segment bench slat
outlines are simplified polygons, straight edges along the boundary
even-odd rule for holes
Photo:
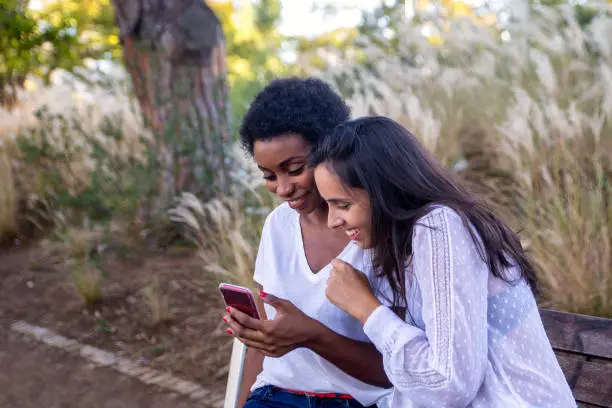
[[[560,364],[577,401],[608,407],[612,406],[612,362],[598,361],[587,361],[583,357],[561,354],[557,354],[557,358]]]
[[[540,313],[548,336],[554,348],[560,350],[588,355],[603,358],[612,359],[612,319],[608,319],[583,315],[566,313],[552,310],[540,309]]]

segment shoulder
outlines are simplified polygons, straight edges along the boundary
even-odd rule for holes
[[[424,215],[417,219],[414,229],[415,231],[422,229],[438,228],[459,227],[464,227],[463,220],[457,211],[450,207],[445,205],[433,205]]]
[[[413,247],[417,247],[422,248],[428,245],[432,248],[452,252],[460,253],[464,256],[475,251],[482,255],[484,249],[481,235],[467,217],[462,217],[459,212],[449,206],[441,205],[435,205],[424,215],[417,220],[414,226],[412,235]]]
[[[414,226],[412,235],[413,245],[418,241],[422,243],[426,240],[430,240],[437,245],[450,246],[451,241],[459,242],[463,245],[469,245],[469,241],[473,241],[477,246],[480,241],[480,237],[477,231],[469,221],[465,221],[459,213],[454,209],[448,206],[442,205],[435,205],[422,216],[418,218]]]

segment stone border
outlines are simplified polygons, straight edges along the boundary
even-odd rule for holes
[[[31,337],[50,346],[61,349],[72,354],[79,355],[98,366],[111,368],[121,373],[138,380],[146,384],[155,385],[182,395],[196,401],[201,402],[213,408],[224,408],[224,394],[215,393],[192,382],[180,379],[170,374],[156,370],[134,361],[119,356],[113,353],[94,347],[82,344],[75,340],[67,338],[45,328],[31,325],[23,321],[17,321],[11,325],[11,330]]]

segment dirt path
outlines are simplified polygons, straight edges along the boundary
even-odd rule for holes
[[[32,340],[27,337],[0,327],[0,408],[70,408],[74,407],[119,408],[134,408],[138,407],[155,408],[188,408],[203,407],[203,405],[187,398],[141,382],[123,375],[109,368],[95,367],[86,360],[63,351]]]
[[[211,392],[214,403],[225,393],[228,363],[232,344],[231,338],[222,329],[223,302],[216,289],[217,282],[202,272],[201,261],[196,254],[189,251],[166,251],[143,249],[134,250],[127,255],[108,250],[103,261],[102,301],[91,307],[85,307],[77,291],[69,268],[65,264],[65,254],[52,246],[33,246],[25,248],[0,248],[0,330],[6,330],[19,321],[45,328],[83,345],[94,347],[152,369],[191,383]],[[39,380],[35,360],[48,355],[35,350],[44,345],[28,348],[38,356],[31,358],[32,364],[26,364],[26,350],[8,341],[6,332],[0,340],[0,408],[13,407],[6,402],[13,396],[27,394],[27,390],[40,388],[42,393],[50,393],[45,386],[47,376]],[[156,277],[166,299],[171,320],[155,326],[151,319],[151,308],[142,290]],[[83,396],[83,404],[65,405],[58,404],[22,405],[15,406],[74,406],[87,408],[99,406],[122,407],[110,401],[107,405],[91,403],[98,379],[72,387],[80,393],[89,388],[95,389]],[[8,394],[4,394],[7,376],[17,369],[28,372],[17,381],[23,383]],[[7,362],[12,348],[17,349],[25,360],[22,366],[13,365],[16,361]],[[62,375],[66,377],[71,371],[72,362],[67,362]],[[148,406],[148,403],[138,404],[135,396],[126,406]],[[55,365],[63,362],[55,350],[53,355]],[[36,401],[53,401],[53,396],[48,395]],[[71,353],[67,360],[74,361],[78,354]],[[21,381],[28,378],[41,387]],[[74,377],[86,382],[87,375]],[[61,393],[64,388],[53,386]],[[77,398],[74,393],[66,399]],[[123,394],[117,390],[117,398]],[[138,397],[146,401],[146,395]]]

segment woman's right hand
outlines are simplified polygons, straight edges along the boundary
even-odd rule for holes
[[[266,356],[273,357],[280,357],[297,348],[307,346],[309,342],[316,338],[322,327],[321,323],[307,316],[291,302],[260,291],[260,297],[263,302],[275,308],[276,314],[273,320],[257,320],[233,308],[228,308],[223,318],[228,325],[232,335],[236,337],[246,345],[257,349]]]

